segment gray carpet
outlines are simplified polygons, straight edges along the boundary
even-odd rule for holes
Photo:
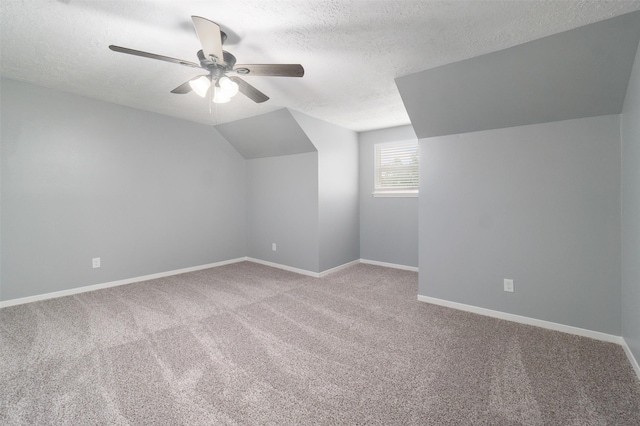
[[[640,384],[620,346],[417,302],[417,273],[366,265],[353,266],[318,280],[252,263],[244,262],[227,266],[0,310],[0,423],[34,425],[139,425],[227,425],[379,424],[462,425],[640,425]]]

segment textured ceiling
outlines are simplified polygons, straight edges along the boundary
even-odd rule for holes
[[[356,131],[361,131],[408,124],[409,119],[394,81],[398,77],[502,49],[624,13],[640,9],[640,1],[424,1],[375,1],[371,0],[279,1],[255,0],[180,1],[142,0],[131,1],[67,0],[0,0],[1,49],[0,65],[3,76],[107,101],[212,125],[257,115],[287,107]],[[207,101],[193,94],[175,95],[169,91],[195,75],[200,71],[169,63],[112,52],[107,47],[112,44],[197,62],[196,51],[200,48],[190,20],[190,15],[199,15],[218,22],[229,37],[224,48],[236,56],[239,63],[301,63],[307,72],[303,78],[245,77],[249,82],[272,98],[266,103],[256,104],[239,95],[227,104],[215,105],[210,109]]]

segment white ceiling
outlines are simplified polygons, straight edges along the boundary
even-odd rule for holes
[[[553,1],[437,1],[311,0],[301,1],[237,0],[172,1],[164,0],[0,0],[1,51],[0,62],[2,76],[124,105],[212,125],[257,115],[287,107],[356,131],[361,131],[408,124],[409,119],[394,81],[398,77],[502,49],[597,21],[640,9],[640,0],[626,1],[563,0]],[[169,91],[201,72],[184,66],[113,52],[107,48],[111,44],[197,62],[196,52],[200,47],[190,20],[191,15],[202,16],[219,23],[229,37],[224,48],[236,56],[238,63],[302,63],[306,72],[304,78],[244,77],[272,99],[259,105],[238,94],[229,104],[213,105],[210,113],[207,101],[194,94],[176,95]]]

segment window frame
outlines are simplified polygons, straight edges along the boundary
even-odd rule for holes
[[[374,144],[373,148],[374,164],[374,190],[371,194],[375,197],[419,197],[419,161],[420,155],[418,141],[416,140],[403,140],[401,141],[383,142]],[[417,153],[418,159],[417,167],[418,177],[417,185],[408,187],[392,188],[380,186],[380,167],[378,160],[380,150],[387,148],[398,147],[402,146],[408,146],[415,147]]]

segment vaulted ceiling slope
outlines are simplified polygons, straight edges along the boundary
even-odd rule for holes
[[[396,82],[416,133],[419,138],[461,133],[620,113],[622,109],[633,63],[640,38],[640,12],[635,12],[578,28],[503,50],[398,78]]]
[[[640,9],[640,0],[574,0],[552,1],[545,0],[437,1],[413,0],[336,0],[314,1],[272,0],[161,1],[155,0],[0,0],[0,70],[3,77],[197,122],[214,125],[271,112],[286,107],[355,131],[362,131],[409,124],[409,117],[394,81],[398,77],[478,56]],[[223,46],[242,63],[301,63],[305,70],[304,78],[246,77],[247,81],[272,99],[258,105],[243,96],[236,96],[228,103],[209,108],[207,101],[192,93],[176,95],[169,91],[203,71],[171,63],[109,51],[111,44],[194,62],[200,46],[190,16],[197,15],[218,22],[229,37]]]
[[[215,127],[245,159],[252,159],[297,154],[317,151],[314,145],[288,109],[284,108],[272,112],[219,125]]]

